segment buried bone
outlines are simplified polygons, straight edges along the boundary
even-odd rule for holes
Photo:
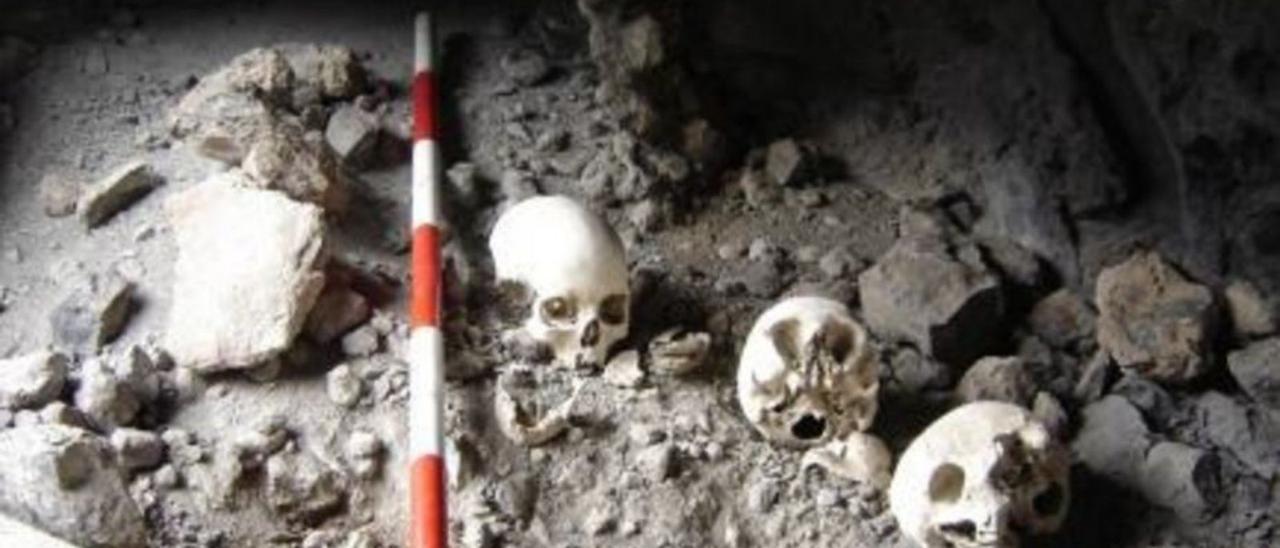
[[[496,223],[489,240],[498,282],[506,294],[518,294],[527,304],[522,331],[532,340],[551,349],[557,363],[567,366],[603,366],[610,347],[628,334],[630,294],[625,253],[619,237],[605,221],[573,200],[560,196],[545,196],[527,199],[508,210]]]
[[[892,456],[886,445],[877,437],[861,432],[852,432],[845,437],[832,441],[826,445],[813,449],[806,453],[802,461],[802,467],[816,466],[826,470],[831,474],[848,480],[867,485],[879,490],[888,489],[891,480]]]
[[[739,402],[749,421],[770,441],[790,447],[814,447],[845,436],[852,431],[866,431],[878,410],[878,365],[865,329],[851,317],[845,306],[833,300],[815,297],[796,297],[779,302],[759,318],[749,335],[739,364],[737,382]]]
[[[582,385],[578,379],[570,378],[559,371],[543,371],[517,366],[502,375],[495,385],[494,415],[500,430],[510,439],[520,445],[532,447],[542,445],[556,438],[570,427],[570,419],[575,402]]]
[[[1057,531],[1065,518],[1070,498],[1068,479],[1070,460],[1068,452],[1030,412],[1013,404],[986,401],[966,404],[939,418],[910,444],[900,459],[889,490],[890,507],[903,533],[924,548],[996,546],[1015,548],[1021,544],[1020,533],[1039,535]]]

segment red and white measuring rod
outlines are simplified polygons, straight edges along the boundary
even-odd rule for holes
[[[437,96],[433,26],[429,13],[418,13],[415,23],[415,60],[412,87],[413,128],[412,161],[412,253],[409,362],[410,395],[409,402],[410,462],[410,548],[447,548],[447,485],[444,455],[443,417],[444,411],[444,343],[441,328],[441,260],[439,222],[440,193],[438,152],[435,141],[437,134]]]

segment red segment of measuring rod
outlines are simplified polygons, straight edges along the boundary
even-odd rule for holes
[[[436,135],[436,99],[435,78],[433,73],[429,71],[418,72],[414,77],[412,86],[413,114],[413,140],[434,139]]]
[[[441,270],[439,232],[434,225],[422,225],[414,229],[412,245],[411,318],[411,327],[428,326],[439,327],[441,285],[440,280]]]
[[[411,511],[412,521],[410,546],[425,548],[446,548],[447,513],[446,513],[444,464],[441,456],[427,455],[415,459],[411,469]]]

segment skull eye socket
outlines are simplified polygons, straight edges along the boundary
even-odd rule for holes
[[[960,497],[963,491],[965,480],[965,473],[959,466],[951,463],[944,463],[933,472],[928,487],[930,500],[936,503],[949,503],[957,501]]]
[[[576,315],[576,311],[571,301],[562,297],[554,297],[543,301],[540,307],[540,311],[544,319],[550,322],[559,323],[572,323]]]
[[[627,311],[628,303],[626,295],[619,294],[610,296],[603,300],[600,306],[599,313],[599,319],[606,324],[617,325],[624,323],[627,318]]]

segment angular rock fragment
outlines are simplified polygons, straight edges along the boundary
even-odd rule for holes
[[[160,436],[152,432],[130,428],[118,428],[111,433],[110,442],[115,451],[120,466],[127,470],[151,469],[157,466],[163,461],[165,445]]]
[[[889,367],[893,378],[897,385],[909,392],[913,393],[949,387],[952,380],[951,368],[945,364],[924,356],[912,346],[901,346],[894,351],[889,361]]]
[[[314,204],[333,212],[341,212],[346,204],[347,196],[338,173],[338,163],[332,152],[317,133],[304,134],[302,128],[289,124],[276,124],[273,130],[263,133],[261,138],[251,143],[242,165],[248,180],[256,187],[281,191],[293,199]]]
[[[1225,452],[1232,454],[1257,475],[1270,478],[1280,474],[1280,448],[1276,445],[1280,436],[1280,425],[1270,413],[1256,413],[1232,397],[1216,391],[1209,391],[1199,396],[1195,403],[1195,419],[1201,426],[1200,430],[1210,443]]]
[[[310,314],[305,328],[308,335],[318,343],[327,344],[368,320],[371,311],[368,301],[360,294],[344,286],[329,283],[319,297]]]
[[[173,198],[167,205],[178,249],[173,292],[174,300],[163,345],[177,365],[205,371],[250,367],[280,355],[291,344],[323,288],[324,239],[320,208],[295,202],[275,192],[243,188],[240,174],[232,172],[217,176]]]
[[[133,310],[134,284],[116,276],[93,276],[86,287],[78,288],[68,295],[53,311],[50,320],[55,344],[61,348],[82,352],[95,352],[116,339],[124,329]]]
[[[294,75],[286,60],[277,51],[259,48],[238,56],[221,69],[202,78],[169,112],[169,124],[175,136],[188,140],[201,155],[231,164],[239,164],[252,144],[271,130],[278,119],[272,110],[288,99]]]
[[[141,409],[141,402],[128,385],[118,379],[105,367],[99,362],[91,360],[82,366],[81,381],[75,395],[75,405],[83,412],[101,429],[110,430],[116,427],[130,424]]]
[[[380,347],[380,340],[378,332],[371,325],[366,325],[348,333],[341,339],[341,346],[344,354],[350,357],[366,357],[371,355],[378,351]]]
[[[106,176],[85,189],[79,199],[78,211],[83,222],[89,228],[97,227],[163,183],[163,179],[153,172],[147,163],[140,161],[132,161],[116,169]]]
[[[364,386],[362,380],[352,371],[350,367],[344,364],[333,368],[326,376],[326,392],[332,402],[340,406],[348,408],[354,407],[364,392]]]
[[[1045,425],[1051,433],[1060,439],[1065,439],[1069,424],[1069,417],[1059,401],[1049,392],[1041,391],[1036,394],[1031,408],[1033,415]]]
[[[1196,378],[1207,371],[1212,362],[1207,355],[1214,334],[1216,310],[1212,294],[1206,287],[1190,282],[1154,252],[1139,252],[1122,263],[1106,269],[1099,275],[1096,286],[1096,302],[1099,312],[1097,339],[1100,347],[1109,353],[1120,367],[1136,371],[1158,382],[1183,383]]]
[[[365,90],[368,79],[367,73],[354,51],[346,46],[326,44],[322,45],[308,44],[282,44],[277,47],[287,58],[298,82],[303,85],[314,87],[323,97],[331,99],[351,99]]]
[[[796,140],[788,138],[776,141],[769,145],[766,153],[765,170],[773,181],[779,185],[790,186],[797,184],[806,174],[806,152]]]
[[[635,350],[625,350],[618,353],[610,359],[603,373],[604,380],[612,385],[625,388],[636,388],[643,382],[644,372],[640,366],[640,353]]]
[[[871,330],[886,339],[910,341],[930,356],[951,364],[964,365],[982,355],[999,339],[1004,313],[1004,300],[998,280],[974,253],[965,253],[963,249],[954,255],[942,241],[934,238],[904,238],[897,241],[891,249],[859,277],[859,291],[864,315]]]
[[[356,168],[368,167],[373,164],[380,132],[380,126],[374,116],[354,106],[345,106],[337,109],[330,118],[325,131],[325,139],[340,160],[346,165]]]
[[[1027,320],[1033,332],[1050,345],[1059,349],[1069,348],[1077,342],[1090,338],[1093,334],[1096,321],[1096,315],[1086,302],[1069,289],[1063,287],[1038,302],[1033,308]]]
[[[1245,340],[1274,333],[1276,329],[1274,315],[1268,303],[1253,285],[1243,280],[1234,280],[1225,289],[1224,294],[1233,329],[1238,340]]]
[[[79,428],[88,430],[94,428],[87,416],[78,409],[60,401],[53,401],[40,410],[39,414],[40,422],[47,424],[57,424]]]
[[[1228,355],[1228,367],[1231,374],[1244,391],[1254,400],[1276,411],[1280,411],[1280,338],[1273,337],[1253,343],[1243,349],[1232,352]]]
[[[676,453],[674,445],[670,443],[660,443],[638,451],[634,456],[636,469],[653,484],[658,484],[676,475]]]
[[[146,542],[146,528],[142,513],[129,495],[128,489],[110,457],[112,451],[104,441],[84,430],[58,425],[37,425],[0,430],[0,455],[4,455],[5,465],[0,467],[0,512],[35,526],[68,541],[85,546],[142,547]]]
[[[160,378],[158,374],[156,365],[146,350],[139,346],[133,346],[122,355],[114,357],[110,362],[111,370],[115,377],[122,381],[142,402],[152,402],[160,396]]]
[[[1219,460],[1213,453],[1177,442],[1164,441],[1155,444],[1146,455],[1141,480],[1142,493],[1151,503],[1171,509],[1182,519],[1191,523],[1203,523],[1214,516],[1222,504],[1224,492],[1219,469]]]
[[[1015,357],[1001,357],[989,356],[976,361],[962,377],[957,388],[957,393],[964,402],[986,401],[1000,401],[1014,404],[1024,407],[1030,407],[1035,391],[1034,381],[1021,358]]]
[[[1151,444],[1149,431],[1139,411],[1122,397],[1111,395],[1104,398],[1084,408],[1082,426],[1071,446],[1076,458],[1092,471],[1131,488],[1140,488],[1147,451]]]
[[[330,467],[322,460],[301,449],[280,451],[266,460],[266,492],[267,502],[278,515],[292,522],[314,525],[340,510],[346,499],[346,486],[340,471]]]
[[[289,62],[278,50],[270,48],[256,48],[234,58],[224,70],[227,83],[236,91],[268,99],[272,104],[283,104],[287,101],[295,80],[295,75]]]
[[[12,409],[38,408],[56,399],[61,392],[67,376],[67,356],[52,352],[41,351],[0,361],[0,408]]]

